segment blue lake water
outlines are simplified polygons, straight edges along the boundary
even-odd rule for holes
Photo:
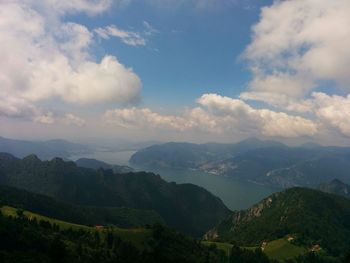
[[[244,181],[237,180],[227,177],[217,176],[199,171],[192,171],[180,169],[144,169],[159,174],[163,179],[169,182],[184,183],[191,183],[202,187],[219,197],[225,204],[228,207],[232,210],[238,210],[247,208],[273,193],[279,190],[278,189],[260,185]]]
[[[202,187],[206,189],[223,200],[226,206],[233,210],[245,209],[271,194],[272,193],[278,191],[278,189],[260,185],[244,181],[237,180],[227,177],[217,176],[199,171],[186,170],[182,169],[151,169],[147,168],[145,169],[141,169],[159,174],[163,179],[169,182],[184,183],[191,183]],[[135,151],[124,151],[120,152],[96,152],[92,154],[79,155],[71,157],[74,160],[84,157],[97,159],[111,164],[128,165],[128,160]]]
[[[96,151],[96,152],[85,154],[74,155],[69,158],[76,162],[77,159],[84,158],[88,158],[95,159],[106,162],[106,163],[120,165],[129,165],[129,160],[131,156],[136,152],[134,151],[120,151],[116,152],[108,151]]]

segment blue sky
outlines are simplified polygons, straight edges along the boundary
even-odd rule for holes
[[[250,1],[250,6],[246,3],[233,3],[225,7],[207,8],[199,8],[189,5],[177,7],[173,5],[166,7],[152,5],[139,1],[120,9],[116,6],[107,12],[103,16],[91,17],[85,15],[78,17],[68,18],[85,25],[92,29],[112,24],[126,30],[141,32],[145,29],[143,25],[145,20],[159,32],[149,38],[145,46],[128,46],[118,39],[100,40],[94,48],[94,54],[98,57],[102,57],[107,53],[116,56],[124,64],[132,68],[141,78],[143,85],[142,95],[144,104],[154,107],[170,107],[187,106],[193,104],[195,99],[199,97],[204,93],[219,92],[224,95],[235,96],[244,90],[250,75],[243,62],[239,57],[249,43],[251,34],[250,29],[252,25],[258,21],[260,7],[268,4],[272,1]]]
[[[139,140],[185,141],[203,142],[210,141],[232,142],[252,136],[298,143],[309,141],[327,144],[349,145],[350,129],[350,29],[350,2],[346,0],[297,0],[291,1],[265,0],[64,0],[6,0],[0,2],[0,136],[41,139],[54,138],[79,139],[100,138]]]

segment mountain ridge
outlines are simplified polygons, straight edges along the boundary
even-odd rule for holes
[[[158,175],[144,172],[117,174],[110,170],[99,169],[98,171],[91,169],[78,167],[74,162],[66,162],[60,158],[55,158],[50,161],[42,161],[34,155],[19,159],[6,154],[0,154],[0,184],[12,186],[52,197],[60,201],[85,206],[119,207],[123,206],[135,209],[153,210],[160,214],[167,224],[182,231],[196,235],[200,235],[218,222],[230,212],[220,199],[203,188],[190,184],[167,183]]]
[[[346,183],[350,183],[350,147],[319,146],[314,144],[295,147],[290,147],[284,144],[273,141],[264,141],[256,139],[250,139],[234,144],[217,144],[213,143],[207,144],[173,143],[152,146],[141,150],[135,153],[130,159],[130,163],[137,167],[154,169],[169,168],[194,169],[220,176],[232,177],[236,179],[248,181],[279,188],[285,188],[297,186],[303,186],[312,187],[329,181],[337,177]]]

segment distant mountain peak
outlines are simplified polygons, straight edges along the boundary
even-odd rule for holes
[[[41,161],[36,154],[31,154],[23,158],[23,161]]]
[[[347,184],[336,178],[331,181],[331,182],[319,185],[317,188],[322,191],[328,193],[344,196],[345,197],[350,198],[350,185]]]

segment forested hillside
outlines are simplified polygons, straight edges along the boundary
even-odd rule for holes
[[[51,161],[42,161],[33,154],[23,159],[18,159],[8,154],[0,154],[0,184],[12,186],[52,197],[64,202],[82,206],[115,207],[125,207],[135,209],[152,210],[159,214],[169,226],[197,236],[203,234],[230,213],[221,200],[202,188],[191,184],[182,184],[168,183],[161,179],[159,175],[144,172],[120,174],[116,174],[111,170],[96,170],[78,167],[72,162],[66,162],[59,158],[55,158]]]
[[[237,211],[228,217],[217,226],[206,234],[205,238],[209,240],[216,240],[228,242],[233,242],[243,246],[260,246],[263,242],[267,242],[285,237],[291,237],[295,243],[310,248],[316,245],[320,246],[324,252],[325,251],[331,255],[336,256],[343,254],[350,248],[350,200],[336,195],[324,193],[316,190],[301,188],[292,188],[285,191],[274,194],[248,209],[243,211]]]

